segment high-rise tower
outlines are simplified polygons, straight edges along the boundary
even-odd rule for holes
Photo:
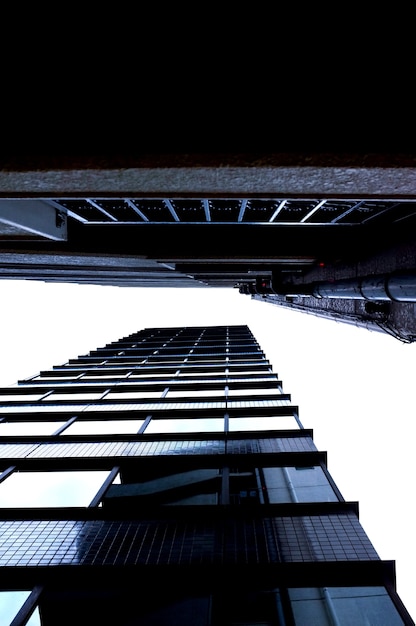
[[[345,502],[328,470],[325,453],[315,448],[312,431],[302,427],[299,412],[247,326],[147,328],[0,391],[0,612],[2,624],[55,626],[60,623],[157,626],[295,625],[394,626],[415,624],[395,591],[395,562],[381,560],[360,523],[357,502]]]

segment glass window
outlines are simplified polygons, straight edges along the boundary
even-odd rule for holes
[[[276,374],[273,374],[267,371],[269,370],[260,369],[252,370],[253,369],[242,370],[234,368],[231,365],[229,369],[229,374],[232,376],[236,376],[245,378],[249,376],[251,379],[251,376],[256,375],[267,374],[267,379],[271,378],[272,380],[276,381],[277,377]]]
[[[233,374],[229,376],[229,381],[230,385],[237,382],[260,382],[267,381],[276,384],[278,378],[274,375],[268,376],[260,376],[258,372],[257,375],[247,376],[243,374]]]
[[[43,507],[88,506],[108,475],[107,471],[41,471],[37,472],[14,472],[0,484],[0,507]]]
[[[119,373],[121,374],[116,374],[112,375],[108,374],[96,375],[87,375],[82,376],[82,381],[89,380],[97,381],[101,381],[109,379],[119,379],[126,378],[127,375],[124,373]]]
[[[206,504],[214,505],[218,504],[218,495],[221,490],[220,470],[207,468],[187,471],[175,474],[162,474],[158,472],[156,477],[151,477],[151,472],[146,474],[147,480],[143,480],[143,472],[138,472],[136,476],[132,473],[123,472],[123,483],[111,485],[105,495],[103,502],[104,507],[112,506],[120,510],[120,506],[135,507],[139,506],[139,501],[166,505],[177,504]]]
[[[277,387],[272,388],[254,388],[234,389],[230,388],[228,393],[229,397],[242,396],[248,395],[253,396],[260,396],[277,395],[281,395],[281,389]]]
[[[158,373],[152,373],[151,371],[147,371],[147,373],[134,373],[129,376],[129,380],[134,379],[144,379],[149,381],[150,382],[154,379],[165,379],[169,380],[173,375],[174,377],[175,372],[173,369],[172,372]]]
[[[325,589],[311,588],[288,589],[296,626],[309,626],[314,623],[323,626],[329,626],[336,623],[340,626],[349,626],[353,624],[367,624],[377,626],[403,626],[404,622],[399,615],[389,595],[384,587],[330,587]]]
[[[254,417],[231,417],[229,420],[229,431],[246,431],[275,430],[298,429],[300,428],[293,415],[287,416],[276,416]]]
[[[93,434],[136,434],[143,424],[144,420],[103,420],[101,421],[74,421],[69,427],[63,431],[62,435]]]
[[[65,422],[42,422],[29,421],[25,422],[0,422],[0,436],[19,435],[52,435],[57,430],[65,424]]]
[[[224,388],[219,389],[209,389],[187,390],[170,390],[167,394],[166,398],[170,398],[183,397],[181,398],[190,397],[211,397],[224,396],[225,392]]]
[[[225,372],[218,372],[217,370],[213,371],[192,372],[188,371],[184,368],[182,368],[178,376],[181,380],[184,378],[188,378],[192,380],[201,379],[205,380],[210,377],[214,376],[219,378],[220,377],[225,377]]]
[[[29,596],[31,592],[29,591],[0,591],[0,614],[3,625],[10,624]],[[27,626],[39,626],[41,625],[38,608],[36,609],[27,623]]]
[[[164,589],[162,603],[159,593],[155,593],[143,580],[144,589],[139,593],[131,588],[125,589],[115,588],[111,589],[107,587],[103,589],[93,585],[91,589],[71,590],[70,594],[59,588],[55,598],[51,593],[42,609],[46,624],[55,626],[63,623],[63,616],[65,616],[65,624],[84,626],[99,625],[124,626],[130,625],[151,626],[206,626],[211,623],[210,613],[211,613],[209,596],[197,595],[191,593],[186,589],[179,591]]]
[[[161,398],[164,389],[161,388],[159,391],[133,391],[111,392],[105,396],[105,400],[119,400],[121,401],[129,399],[152,399],[152,398],[156,400]]]
[[[54,392],[46,397],[43,401],[53,402],[63,400],[68,402],[80,400],[97,400],[102,396],[103,392],[101,390],[100,392],[90,393],[66,393]]]
[[[322,502],[339,501],[321,467],[315,466],[313,467],[268,467],[263,469],[263,474],[267,490],[268,498],[271,503],[286,502]]]
[[[201,357],[195,356],[194,358],[191,354],[188,359],[188,363],[193,365],[200,364],[205,364],[211,365],[215,363],[217,365],[223,364],[225,368],[226,364],[226,363],[222,357],[217,358],[205,359]]]
[[[40,393],[32,394],[0,394],[0,402],[35,402],[39,400],[43,396],[45,392]]]
[[[222,432],[224,429],[224,418],[203,418],[185,419],[152,419],[149,423],[145,430],[146,434],[150,433],[154,434],[159,433],[199,432]]]
[[[179,389],[187,382],[196,383],[204,383],[208,382],[214,384],[223,389],[227,383],[226,377],[220,377],[214,374],[210,374],[210,375],[204,378],[198,375],[194,377],[187,375],[180,378],[170,379],[170,384],[175,387]]]

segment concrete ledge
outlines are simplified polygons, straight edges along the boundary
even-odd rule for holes
[[[197,197],[210,196],[223,197],[265,196],[274,197],[351,198],[416,199],[416,165],[401,167],[320,166],[310,165],[291,166],[275,165],[195,167],[139,167],[120,169],[103,169],[97,168],[32,170],[22,171],[0,170],[0,197],[107,196],[136,195],[144,197],[168,196],[173,197]]]

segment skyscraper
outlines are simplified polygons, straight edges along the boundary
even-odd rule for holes
[[[346,502],[328,470],[325,453],[316,449],[311,430],[303,428],[298,409],[247,326],[146,328],[0,391],[0,427],[0,583],[4,623],[54,625],[62,623],[128,625],[304,625],[407,625],[415,624],[396,593],[394,562],[381,560],[361,526],[357,502]]]

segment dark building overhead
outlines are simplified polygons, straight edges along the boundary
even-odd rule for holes
[[[151,154],[97,159],[81,157],[27,159],[0,170],[0,277],[5,278],[143,287],[215,287],[234,288],[278,305],[289,306],[335,318],[390,332],[404,341],[413,341],[416,336],[412,297],[391,300],[388,306],[371,305],[340,297],[340,289],[331,296],[331,305],[316,296],[316,285],[349,280],[361,281],[368,276],[412,275],[416,273],[416,162],[410,154],[253,154],[177,154]],[[273,290],[257,290],[262,279],[273,284]]]

